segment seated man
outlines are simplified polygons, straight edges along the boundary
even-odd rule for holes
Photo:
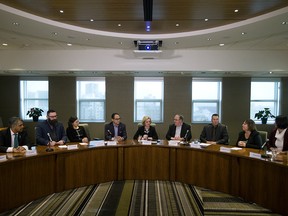
[[[166,139],[169,140],[170,140],[189,141],[192,137],[191,130],[191,126],[183,122],[184,121],[184,117],[182,115],[176,114],[174,117],[174,124],[170,125],[168,131],[166,135]]]
[[[119,114],[117,113],[113,113],[111,116],[112,120],[110,123],[105,125],[105,130],[104,132],[105,136],[105,140],[113,140],[122,141],[127,139],[126,127],[125,124],[121,123],[120,120],[121,119]]]
[[[67,142],[67,138],[63,124],[58,122],[57,119],[57,115],[56,111],[52,110],[48,110],[47,113],[47,119],[44,121],[39,123],[36,128],[36,143],[40,145],[47,145],[50,143],[51,146],[57,145],[55,144],[61,145],[65,144]]]
[[[227,128],[226,126],[219,123],[219,115],[217,114],[213,114],[211,118],[211,123],[205,126],[204,127],[200,136],[200,141],[204,143],[213,144],[228,144],[229,137],[228,135]]]
[[[28,147],[28,137],[27,132],[23,130],[24,128],[23,120],[18,117],[11,117],[9,120],[9,125],[8,129],[1,131],[0,136],[0,152],[25,152]]]

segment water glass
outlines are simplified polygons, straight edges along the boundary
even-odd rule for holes
[[[279,153],[277,148],[270,148],[272,153],[272,159],[271,157],[272,161],[275,161],[278,154]]]

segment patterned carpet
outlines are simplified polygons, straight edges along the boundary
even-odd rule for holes
[[[98,215],[103,216],[120,215],[118,216],[127,215],[135,216],[152,215],[152,216],[159,215],[185,215],[189,216],[214,215],[243,215],[250,216],[259,215],[257,216],[274,215],[270,211],[254,204],[245,203],[241,199],[233,197],[229,195],[177,182],[161,181],[128,180],[126,181],[117,181],[88,186],[53,194],[30,203],[13,210],[0,214],[1,215],[33,215],[37,216],[52,215],[57,215],[61,216],[66,215]]]

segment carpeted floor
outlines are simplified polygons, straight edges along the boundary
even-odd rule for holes
[[[37,216],[52,215],[96,215],[105,216],[118,215],[120,216],[125,215],[138,216],[147,215],[151,216],[160,215],[185,215],[189,216],[214,215],[241,215],[252,216],[256,215],[260,216],[277,215],[266,209],[256,205],[243,202],[241,199],[225,194],[177,182],[157,181],[128,180],[122,181],[109,182],[70,190],[60,193],[56,193],[32,202],[10,211],[2,213],[1,215],[33,215]]]

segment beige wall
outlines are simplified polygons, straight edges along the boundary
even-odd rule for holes
[[[235,144],[238,134],[241,130],[242,121],[249,118],[250,103],[249,99],[250,95],[250,78],[246,77],[224,77],[222,84],[222,112],[221,116],[222,122],[228,126],[231,144]],[[164,122],[156,126],[160,138],[164,139],[169,125],[173,122],[173,118],[176,113],[184,114],[184,121],[191,124],[191,77],[186,77],[180,76],[178,77],[164,77]],[[114,112],[119,112],[123,122],[127,127],[128,137],[132,138],[137,128],[137,124],[133,122],[134,78],[127,76],[119,77],[115,76],[106,77],[106,122],[110,121],[111,114]],[[58,118],[66,128],[68,119],[72,115],[76,115],[76,77],[49,77],[49,102],[50,108],[55,109],[58,114]],[[0,93],[1,97],[0,112],[4,125],[7,125],[9,116],[19,116],[19,77],[13,76],[0,76]],[[288,104],[287,100],[288,90],[288,78],[282,78],[281,89],[281,114],[288,115]],[[91,137],[103,138],[104,130],[104,123],[89,123]],[[199,138],[202,129],[205,124],[192,124],[192,138]],[[34,141],[34,129],[35,123],[28,121],[24,123],[28,129],[31,141]],[[273,125],[258,125],[258,129],[270,131]]]

